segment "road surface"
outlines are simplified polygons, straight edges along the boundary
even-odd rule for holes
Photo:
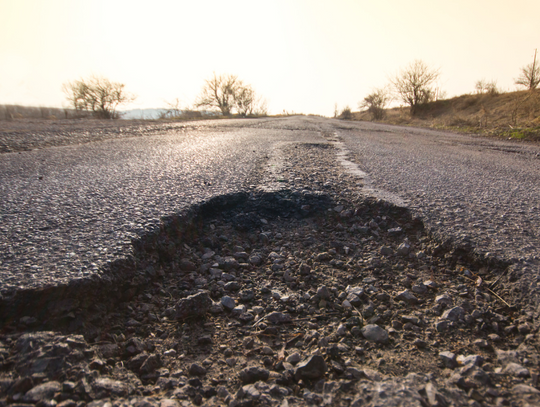
[[[179,212],[193,204],[215,196],[256,188],[266,188],[273,180],[259,176],[265,168],[280,172],[280,149],[292,143],[326,143],[334,147],[327,150],[343,165],[343,171],[354,171],[360,183],[349,186],[364,194],[373,194],[409,207],[438,236],[470,246],[481,255],[515,263],[527,276],[522,287],[532,293],[540,279],[540,146],[422,129],[298,116],[298,117],[202,122],[193,126],[172,126],[162,134],[149,135],[0,154],[0,264],[1,294],[6,295],[21,289],[41,287],[101,274],[103,265],[130,254],[132,239],[157,226],[161,217]],[[325,171],[312,162],[314,171]]]

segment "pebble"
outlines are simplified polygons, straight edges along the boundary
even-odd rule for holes
[[[298,363],[295,369],[294,374],[296,380],[315,380],[321,378],[325,375],[327,369],[327,365],[323,357],[319,355],[313,355],[305,360]]]
[[[233,310],[236,306],[236,302],[235,301],[232,297],[228,296],[223,296],[220,301],[224,308],[229,311]]]
[[[511,375],[517,377],[526,378],[530,376],[530,373],[528,369],[517,363],[511,362],[506,365],[502,371],[503,373]]]
[[[447,351],[441,351],[443,352],[439,352],[439,357],[442,361],[446,367],[453,368],[457,366],[457,363],[456,356],[454,353]]]
[[[466,365],[470,364],[478,366],[482,365],[484,361],[483,357],[479,355],[469,355],[467,356],[459,355],[456,359],[459,364],[462,365]]]
[[[398,247],[396,251],[399,256],[408,256],[410,252],[411,248],[410,244],[407,242],[402,242]]]
[[[25,394],[23,400],[27,402],[31,402],[34,403],[42,401],[47,401],[51,400],[56,393],[62,391],[62,384],[56,381],[51,381],[35,386]]]
[[[301,359],[301,355],[297,352],[295,352],[287,357],[286,360],[287,362],[292,364],[293,365],[297,364]]]
[[[447,307],[451,307],[453,304],[452,298],[448,295],[447,294],[443,294],[438,296],[435,298],[435,303],[438,304],[443,305]]]
[[[257,366],[248,367],[243,369],[239,372],[239,376],[240,380],[244,383],[254,383],[261,380],[266,382],[270,376],[269,370]]]
[[[341,336],[345,336],[348,332],[348,331],[345,325],[342,324],[341,323],[337,329],[336,333]]]
[[[202,376],[206,375],[207,371],[204,367],[196,363],[194,363],[190,365],[189,370],[189,374],[193,376]]]
[[[413,305],[417,303],[418,299],[407,289],[398,293],[395,298],[399,301],[403,301],[409,304]]]
[[[458,306],[447,310],[442,314],[441,318],[443,319],[452,321],[457,322],[465,317],[465,313],[464,309]]]
[[[272,312],[266,316],[266,320],[273,324],[277,324],[286,323],[291,321],[291,317],[290,314],[288,314],[280,312]]]
[[[321,299],[329,299],[331,296],[331,294],[327,287],[323,285],[324,286],[320,286],[317,290],[317,296]]]
[[[485,349],[489,348],[489,343],[484,339],[477,339],[473,341],[473,345],[474,345],[480,348]]]
[[[361,330],[362,335],[368,340],[373,342],[382,343],[387,342],[389,337],[387,331],[377,325],[371,324],[363,327]]]
[[[204,291],[187,297],[183,299],[179,300],[175,308],[175,318],[181,320],[188,318],[199,317],[204,316],[212,305],[214,303],[209,296],[208,292]]]

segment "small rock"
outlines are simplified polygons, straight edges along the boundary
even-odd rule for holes
[[[224,289],[227,291],[232,291],[230,292],[238,291],[240,288],[240,284],[236,281],[230,281],[224,285]]]
[[[364,326],[361,330],[362,334],[367,340],[374,342],[381,343],[388,341],[388,332],[382,328],[377,325],[372,324]]]
[[[439,288],[439,285],[433,281],[431,280],[427,280],[423,282],[423,285],[430,289],[435,290]]]
[[[299,268],[299,271],[301,275],[309,275],[311,272],[311,267],[308,265],[304,263],[302,263]]]
[[[409,243],[408,242],[404,242],[400,244],[397,249],[397,254],[401,256],[408,256],[410,252],[411,248]]]
[[[515,363],[519,363],[519,361],[518,352],[514,351],[511,350],[507,351],[496,349],[497,358],[502,364],[506,364],[511,362]]]
[[[395,298],[399,301],[403,301],[407,303],[412,305],[417,303],[418,299],[407,289],[398,293]]]
[[[234,299],[232,297],[228,296],[223,296],[221,299],[221,303],[225,309],[230,311],[232,310],[236,307],[236,303]]]
[[[297,352],[293,354],[288,356],[286,359],[287,362],[292,364],[293,365],[297,364],[301,359],[301,355]]]
[[[323,285],[324,286],[320,286],[317,290],[317,296],[321,299],[329,299],[331,295],[331,294],[327,287]]]
[[[36,386],[29,390],[24,396],[23,400],[27,402],[31,402],[35,403],[41,401],[48,401],[52,399],[55,393],[62,391],[62,384],[56,381],[51,381]]]
[[[183,271],[195,271],[196,269],[196,267],[194,263],[187,259],[181,259],[179,265],[180,269]]]
[[[239,316],[246,312],[247,308],[245,305],[242,304],[237,306],[232,309],[231,314],[234,316]]]
[[[540,391],[537,389],[531,386],[523,384],[518,384],[514,386],[511,388],[512,393],[519,394],[529,394],[540,395]]]
[[[198,338],[197,343],[200,345],[208,345],[213,343],[212,336],[210,335],[202,335],[202,336]]]
[[[438,332],[444,332],[448,330],[450,325],[449,326],[449,322],[445,320],[441,321],[436,322],[435,326]]]
[[[426,348],[428,343],[423,340],[419,339],[415,339],[412,344],[416,347],[420,349]]]
[[[273,324],[277,324],[286,323],[291,321],[291,317],[289,314],[278,312],[272,312],[266,316],[266,320]]]
[[[254,366],[245,368],[240,371],[239,376],[240,380],[244,383],[254,383],[258,381],[265,381],[269,379],[270,374],[269,370],[259,367]]]
[[[362,299],[361,301],[360,297],[353,293],[349,293],[346,299],[350,304],[354,306],[358,306],[362,304]]]
[[[262,258],[260,255],[256,254],[253,254],[249,257],[248,262],[254,265],[260,265],[262,262]]]
[[[152,372],[162,366],[162,363],[159,355],[155,354],[151,354],[146,359],[140,368],[140,372],[143,374],[147,374]]]
[[[112,396],[119,397],[124,397],[128,395],[130,391],[128,384],[121,381],[115,380],[108,378],[102,377],[95,380],[92,384],[92,388],[96,395],[96,398],[103,398]]]
[[[448,307],[451,307],[453,304],[452,298],[446,294],[444,294],[437,296],[435,299],[435,303],[438,304]]]
[[[195,363],[191,364],[191,365],[189,369],[189,374],[192,376],[202,376],[206,375],[207,371],[204,367],[198,364]]]
[[[248,302],[252,301],[255,297],[255,294],[253,290],[251,289],[247,289],[239,292],[239,295],[240,301],[244,302]]]
[[[453,308],[452,308],[444,312],[441,318],[445,320],[448,320],[456,322],[463,319],[465,317],[465,313],[464,309],[458,306]]]
[[[411,288],[414,293],[422,295],[427,293],[428,290],[426,286],[422,283],[418,284],[416,284],[411,287],[413,288]]]
[[[207,292],[203,291],[183,299],[179,300],[175,308],[175,315],[176,319],[182,320],[191,317],[200,317],[205,315],[211,306],[212,306],[213,302]]]
[[[453,353],[448,351],[444,351],[439,353],[439,357],[442,361],[446,367],[453,368],[457,366],[456,355]]]
[[[388,232],[389,236],[396,236],[402,233],[402,228],[400,227],[395,227],[397,228],[392,228],[388,229]]]
[[[465,356],[461,355],[456,358],[457,362],[461,365],[467,365],[471,364],[476,366],[480,366],[484,363],[484,359],[482,356],[478,355],[471,355]]]
[[[394,250],[391,248],[387,246],[382,246],[380,249],[380,254],[383,256],[391,256],[394,254]]]
[[[508,374],[517,377],[525,378],[530,376],[530,373],[528,369],[517,363],[512,362],[507,364],[504,368],[502,372],[506,374]]]
[[[336,333],[341,336],[345,336],[346,335],[348,331],[345,325],[341,324],[340,324],[337,329]]]
[[[316,260],[320,262],[325,261],[327,261],[331,259],[331,255],[327,252],[323,252],[316,255]]]
[[[299,363],[296,368],[294,374],[296,380],[313,380],[321,378],[325,375],[327,368],[326,362],[322,356],[318,355],[314,355]]]
[[[489,348],[489,344],[486,340],[482,339],[477,339],[473,341],[473,345],[478,346],[476,347],[482,348],[484,349]]]

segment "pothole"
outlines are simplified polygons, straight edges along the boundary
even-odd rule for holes
[[[166,405],[389,405],[390,400],[407,405],[462,405],[473,402],[489,404],[535,397],[537,355],[524,346],[532,322],[514,306],[515,299],[498,295],[497,278],[505,272],[502,264],[488,264],[475,258],[474,252],[439,243],[426,234],[421,222],[406,209],[378,199],[360,197],[341,191],[338,200],[332,193],[285,191],[266,193],[244,193],[218,197],[183,214],[165,220],[160,231],[136,241],[131,271],[113,282],[104,293],[93,291],[96,301],[80,300],[75,307],[59,302],[37,318],[28,316],[5,325],[0,341],[2,401],[7,404],[37,402],[75,406],[90,402],[125,406],[143,402],[155,405],[166,399]],[[35,332],[47,328],[52,332]]]

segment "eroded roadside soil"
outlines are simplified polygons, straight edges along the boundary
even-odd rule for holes
[[[336,164],[330,143],[284,145],[280,151],[284,169],[261,169],[261,185],[275,185],[271,190],[256,187],[244,193],[220,197],[164,221],[160,231],[136,241],[134,257],[113,273],[110,282],[65,288],[57,301],[34,305],[27,315],[6,314],[0,339],[2,404],[54,406],[155,405],[167,406],[188,405],[322,405],[387,406],[538,405],[538,353],[534,346],[535,321],[520,308],[519,291],[512,289],[513,273],[510,265],[475,257],[473,248],[444,243],[427,233],[420,219],[416,219],[405,209],[363,195],[359,181]],[[318,172],[305,164],[317,162]],[[28,304],[32,295],[20,300]]]

